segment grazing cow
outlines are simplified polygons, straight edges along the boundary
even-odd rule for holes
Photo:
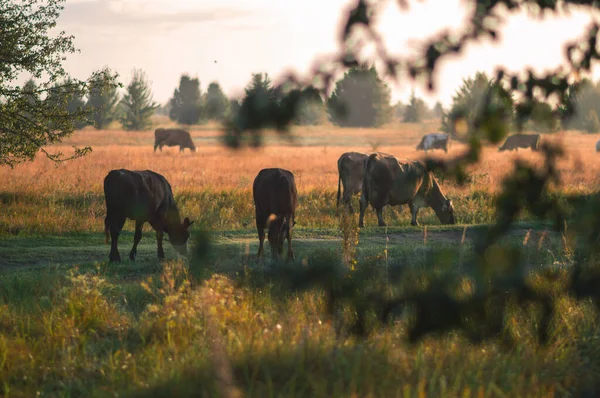
[[[419,144],[417,145],[416,150],[423,150],[426,152],[429,150],[439,149],[443,150],[447,153],[450,142],[448,134],[435,133],[427,134],[423,136]]]
[[[600,150],[600,140],[596,142],[596,152],[599,152]]]
[[[297,191],[294,176],[290,171],[278,168],[268,168],[260,171],[253,182],[253,193],[256,215],[256,226],[258,231],[259,243],[258,257],[264,256],[263,244],[265,237],[264,229],[268,226],[268,238],[274,259],[278,258],[283,252],[283,243],[287,238],[288,244],[288,259],[294,259],[291,241],[291,235],[292,229],[295,224],[295,212],[297,204]]]
[[[364,226],[363,220],[366,207],[370,204],[376,210],[379,226],[385,226],[382,216],[382,208],[386,205],[397,205],[408,204],[412,214],[411,225],[417,225],[417,214],[419,209],[423,207],[432,207],[440,221],[444,224],[455,224],[454,211],[451,200],[445,197],[431,171],[427,171],[422,162],[408,160],[400,162],[392,155],[380,153],[374,153],[369,156],[364,164],[364,179],[360,205],[359,228]]]
[[[540,134],[515,134],[508,137],[504,143],[499,149],[499,151],[512,150],[518,150],[518,148],[531,148],[532,151],[539,151]]]
[[[187,244],[189,237],[189,228],[193,223],[186,217],[182,222],[169,182],[161,175],[150,170],[134,171],[121,169],[110,171],[104,180],[104,189],[107,211],[105,222],[106,243],[110,234],[111,242],[110,261],[121,261],[118,249],[118,238],[127,218],[135,220],[135,227],[134,244],[129,254],[130,260],[134,261],[137,253],[137,246],[142,236],[142,227],[147,221],[153,227],[156,232],[159,259],[165,258],[162,243],[164,231],[168,234],[171,244],[181,254],[188,254]]]
[[[158,147],[162,153],[162,146],[179,146],[182,153],[185,148],[189,148],[191,152],[192,151],[196,152],[196,147],[193,141],[189,132],[185,130],[181,129],[169,129],[159,128],[155,130],[155,136],[154,153]]]
[[[348,206],[352,212],[352,207],[351,200],[353,195],[361,192],[363,181],[363,164],[368,155],[356,152],[346,152],[340,156],[337,163],[339,176],[338,181],[337,206],[339,206],[340,198],[342,196],[342,203]],[[343,185],[343,195],[341,195],[341,188]]]

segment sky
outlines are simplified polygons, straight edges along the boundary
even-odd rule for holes
[[[319,57],[337,52],[341,25],[346,11],[356,0],[67,0],[56,28],[74,36],[74,43],[81,53],[68,56],[65,65],[67,71],[76,78],[85,79],[95,70],[107,67],[118,72],[122,83],[128,84],[136,67],[144,70],[151,82],[155,100],[163,104],[171,97],[183,73],[199,78],[203,91],[211,81],[217,81],[228,96],[240,96],[253,73],[266,72],[275,80],[291,70],[304,77]],[[511,15],[500,31],[500,40],[496,43],[487,39],[471,44],[460,55],[441,61],[436,78],[436,92],[428,93],[423,84],[405,80],[397,84],[390,84],[393,102],[407,100],[412,90],[430,104],[440,101],[447,106],[463,79],[481,70],[491,74],[499,64],[514,72],[529,66],[540,72],[552,70],[565,62],[564,43],[581,36],[592,21],[599,17],[574,8],[570,15],[557,17],[550,14],[541,21],[525,12]],[[457,31],[463,26],[467,15],[466,0],[409,0],[409,10],[400,10],[395,0],[383,1],[375,25],[391,53],[400,55],[415,54],[421,43],[442,30]],[[600,71],[594,70],[593,78],[599,78]]]

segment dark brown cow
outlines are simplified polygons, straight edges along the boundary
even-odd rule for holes
[[[297,191],[294,176],[290,171],[278,168],[268,168],[260,171],[254,181],[253,186],[253,193],[256,215],[256,226],[258,231],[259,243],[258,257],[264,256],[263,244],[265,237],[264,229],[268,226],[268,240],[270,244],[273,258],[277,259],[283,252],[283,243],[287,238],[288,244],[288,259],[294,259],[291,241],[292,228],[295,224],[295,212],[297,204]]]
[[[368,155],[356,152],[346,152],[340,156],[337,163],[339,176],[338,181],[337,206],[339,206],[340,201],[340,197],[342,197],[342,203],[348,206],[351,211],[352,209],[352,196],[361,192],[363,181],[363,164]],[[343,195],[341,195],[341,187],[343,187]]]
[[[530,148],[534,151],[539,151],[540,134],[515,134],[508,137],[504,143],[499,149],[499,151],[512,150],[518,150],[518,148]]]
[[[105,222],[105,230],[107,244],[110,232],[111,243],[110,261],[121,261],[120,255],[118,251],[118,238],[127,218],[136,221],[135,228],[134,243],[129,255],[131,261],[135,260],[137,252],[137,246],[142,236],[142,228],[145,222],[149,222],[156,232],[159,259],[165,258],[162,243],[164,231],[168,234],[171,244],[181,254],[188,254],[187,244],[189,237],[189,227],[193,224],[187,217],[182,221],[169,183],[163,176],[150,170],[134,171],[121,169],[110,171],[104,180],[104,189],[107,211]]]
[[[432,207],[442,224],[455,224],[454,212],[451,200],[445,197],[432,173],[426,169],[422,162],[407,160],[401,162],[391,155],[380,153],[374,153],[367,158],[364,165],[364,179],[360,205],[359,227],[363,227],[364,212],[369,203],[376,210],[379,226],[385,226],[382,216],[382,208],[387,205],[397,205],[408,204],[412,214],[411,225],[418,225],[417,218],[418,210],[423,207]]]
[[[196,147],[193,141],[189,132],[185,130],[181,129],[169,129],[159,128],[155,130],[155,136],[154,153],[158,147],[162,153],[162,147],[165,146],[171,147],[172,146],[180,146],[180,152],[189,147],[190,151],[196,151]]]

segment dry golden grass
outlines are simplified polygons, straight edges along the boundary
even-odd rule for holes
[[[252,181],[261,168],[279,167],[291,170],[295,174],[300,194],[314,189],[337,190],[337,160],[342,153],[349,151],[371,152],[376,150],[393,154],[399,158],[422,159],[425,153],[414,149],[424,129],[413,124],[377,129],[343,129],[332,127],[297,128],[293,133],[299,138],[292,145],[282,145],[283,140],[259,149],[230,150],[217,143],[220,132],[216,126],[207,126],[200,129],[192,129],[192,134],[198,145],[197,153],[185,152],[181,155],[177,147],[165,148],[163,152],[153,153],[153,132],[96,131],[88,130],[80,131],[56,149],[68,152],[72,145],[93,145],[93,152],[86,157],[55,166],[41,156],[32,162],[20,165],[14,169],[0,167],[0,191],[7,192],[37,194],[101,192],[103,179],[110,170],[119,168],[136,169],[150,169],[162,174],[169,180],[175,192],[206,190],[251,189]],[[565,145],[568,155],[560,164],[565,189],[581,191],[597,190],[598,185],[596,176],[600,170],[600,162],[594,148],[598,136],[567,132],[543,136],[543,140],[561,140]],[[494,146],[484,149],[483,161],[472,168],[473,183],[460,189],[446,181],[443,188],[451,195],[473,190],[495,191],[505,175],[509,172],[516,157],[521,157],[533,162],[539,162],[541,156],[528,150],[516,152],[498,152]],[[460,152],[464,146],[454,142],[448,155],[436,150],[435,156],[451,156]]]

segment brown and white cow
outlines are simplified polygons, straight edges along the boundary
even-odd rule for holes
[[[440,133],[433,133],[424,135],[418,145],[417,144],[416,150],[422,150],[426,152],[429,150],[439,149],[443,150],[447,153],[449,148],[450,140],[448,135]]]
[[[171,147],[174,146],[179,146],[182,153],[185,148],[187,148],[191,151],[196,151],[196,147],[193,141],[189,132],[185,130],[181,129],[169,129],[159,128],[155,130],[155,134],[154,153],[158,147],[162,153],[162,147],[165,146]]]
[[[515,134],[508,137],[504,143],[499,149],[499,151],[512,150],[518,150],[518,148],[531,148],[532,151],[538,151],[540,142],[540,134]]]
[[[158,253],[158,258],[165,258],[162,244],[163,234],[166,232],[173,247],[181,254],[187,254],[188,250],[189,228],[193,223],[187,217],[182,221],[169,183],[163,176],[150,170],[134,171],[121,169],[110,171],[104,180],[104,191],[107,210],[105,222],[106,243],[111,237],[111,249],[108,261],[121,261],[118,249],[118,238],[127,218],[135,220],[134,244],[129,254],[130,260],[134,261],[137,253],[137,246],[142,236],[142,227],[147,221],[156,232]]]
[[[270,244],[273,258],[277,259],[283,252],[283,243],[287,238],[288,244],[288,259],[294,259],[291,240],[292,229],[295,224],[295,213],[298,201],[298,196],[294,176],[290,171],[279,168],[267,168],[260,171],[253,182],[253,196],[255,207],[256,223],[259,239],[258,257],[264,256],[264,249],[263,245],[265,237],[264,229],[268,227],[268,240]]]
[[[337,205],[338,207],[342,197],[342,203],[352,210],[352,203],[351,205],[352,196],[361,192],[363,181],[363,173],[364,169],[363,165],[364,161],[368,156],[367,154],[355,152],[346,152],[341,155],[337,162],[338,170],[338,180]],[[340,192],[343,186],[343,194]]]
[[[394,156],[381,153],[374,153],[369,156],[364,164],[364,179],[360,205],[359,227],[363,227],[364,212],[369,203],[376,210],[379,226],[385,226],[382,214],[382,208],[387,205],[399,205],[408,204],[412,214],[411,225],[418,225],[417,218],[418,210],[423,207],[432,207],[440,221],[444,224],[455,224],[454,211],[451,200],[445,197],[432,172],[427,170],[422,162],[410,160],[399,161]]]

